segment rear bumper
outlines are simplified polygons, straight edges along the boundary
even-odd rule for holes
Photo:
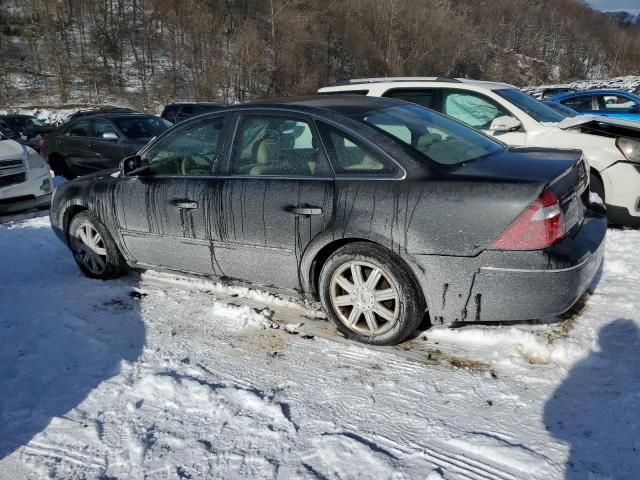
[[[431,257],[419,259],[422,271],[437,273],[421,280],[426,295],[432,321],[438,323],[485,321],[502,321],[544,319],[562,314],[572,307],[593,281],[603,261],[607,223],[604,212],[590,210],[581,226],[569,236],[548,249],[536,251],[486,251],[476,257],[469,258],[453,257]],[[437,278],[438,274],[445,282],[439,283],[429,279]]]

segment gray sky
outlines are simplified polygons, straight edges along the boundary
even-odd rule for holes
[[[595,9],[603,11],[626,11],[633,14],[640,14],[640,0],[587,0],[585,1]]]

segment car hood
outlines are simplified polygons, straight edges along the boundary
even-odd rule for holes
[[[564,130],[580,127],[609,126],[615,126],[617,130],[628,130],[632,136],[637,137],[640,133],[640,125],[638,122],[605,116],[596,116],[586,115],[563,119],[565,120],[554,125]]]
[[[23,157],[25,150],[23,146],[19,143],[15,141],[11,140],[0,140],[0,159],[19,159]]]

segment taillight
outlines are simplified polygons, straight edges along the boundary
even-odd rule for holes
[[[565,234],[565,218],[558,197],[550,189],[543,191],[539,198],[524,211],[493,243],[490,248],[497,250],[533,250],[542,249],[550,246],[562,238]]]

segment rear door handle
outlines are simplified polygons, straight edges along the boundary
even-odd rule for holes
[[[93,142],[89,142],[88,145],[89,148],[93,148],[95,145],[95,143]]]
[[[175,207],[181,209],[186,209],[188,210],[200,208],[197,202],[188,200],[174,200],[170,203]]]
[[[319,207],[311,206],[288,206],[285,210],[296,215],[322,215],[323,209]]]

